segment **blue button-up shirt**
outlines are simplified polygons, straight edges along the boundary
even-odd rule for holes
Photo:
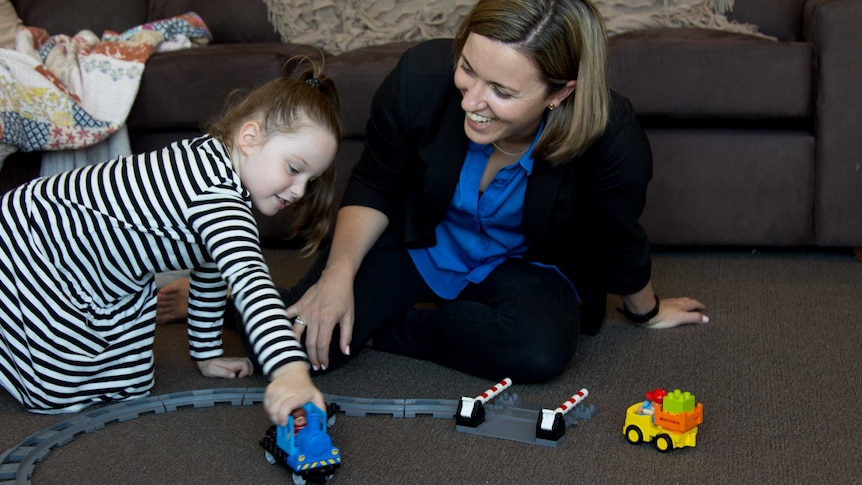
[[[532,152],[535,145],[535,139],[532,146],[514,163],[499,170],[492,182],[480,194],[480,182],[492,150],[492,146],[470,143],[455,193],[443,221],[436,228],[437,245],[429,248],[413,249],[409,252],[418,270],[432,290],[439,296],[446,299],[454,299],[470,282],[479,283],[496,267],[510,257],[519,257],[525,253],[527,245],[522,229],[523,207],[528,178],[533,168]]]

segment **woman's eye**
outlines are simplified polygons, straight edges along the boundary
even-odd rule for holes
[[[513,96],[509,94],[501,91],[499,88],[495,87],[494,90],[495,94],[502,99],[508,99],[512,97]]]
[[[288,170],[289,174],[294,175],[295,175],[299,174],[299,170],[298,170],[292,165],[288,165]]]
[[[461,67],[462,70],[466,73],[470,75],[474,74],[470,67],[465,64],[462,64]]]

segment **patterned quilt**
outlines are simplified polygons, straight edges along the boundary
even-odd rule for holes
[[[138,26],[120,34],[106,30],[101,39],[85,29],[74,36],[50,35],[44,29],[30,27],[18,33],[14,50],[0,48],[0,161],[18,148],[22,151],[78,149],[96,144],[110,136],[123,126],[136,96],[147,59],[156,51],[172,50],[206,44],[213,38],[202,19],[192,11],[183,15]]]

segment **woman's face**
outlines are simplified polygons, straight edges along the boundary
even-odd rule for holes
[[[465,131],[469,139],[478,144],[489,144],[494,142],[508,150],[519,150],[527,148],[534,138],[545,110],[552,103],[558,105],[564,96],[549,94],[546,83],[541,80],[538,69],[525,55],[509,45],[475,33],[470,33],[465,43],[455,71],[454,81],[463,96],[461,105],[465,112]]]

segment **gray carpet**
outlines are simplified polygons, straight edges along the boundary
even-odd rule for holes
[[[565,444],[555,449],[457,433],[451,420],[422,417],[411,419],[339,417],[331,435],[344,454],[344,463],[332,483],[371,484],[750,483],[855,483],[862,475],[862,417],[862,266],[849,251],[675,251],[665,249],[655,254],[654,280],[660,295],[689,295],[707,303],[712,321],[708,324],[663,331],[648,331],[631,326],[613,312],[598,337],[584,337],[569,370],[561,377],[542,385],[513,385],[524,400],[553,408],[583,386],[591,392],[586,401],[597,406],[597,416],[568,430]],[[33,484],[154,483],[289,483],[284,470],[266,463],[258,443],[269,423],[260,407],[219,405],[204,409],[185,409],[109,425],[103,430],[84,435],[55,450],[34,468]],[[462,395],[475,395],[493,384],[429,363],[366,350],[348,365],[315,381],[325,393],[362,397],[459,399]],[[697,447],[660,454],[650,445],[629,445],[621,433],[626,406],[641,400],[646,391],[658,386],[691,391],[704,406],[704,422],[699,431]],[[184,325],[174,325],[158,329],[155,395],[221,387],[264,387],[261,376],[232,382],[202,378],[188,359]],[[30,415],[0,390],[0,452],[14,446],[28,436],[70,416]],[[278,283],[290,286],[309,261],[297,262],[293,251],[270,250],[266,253]],[[241,350],[232,331],[226,331],[228,350],[236,355]]]

